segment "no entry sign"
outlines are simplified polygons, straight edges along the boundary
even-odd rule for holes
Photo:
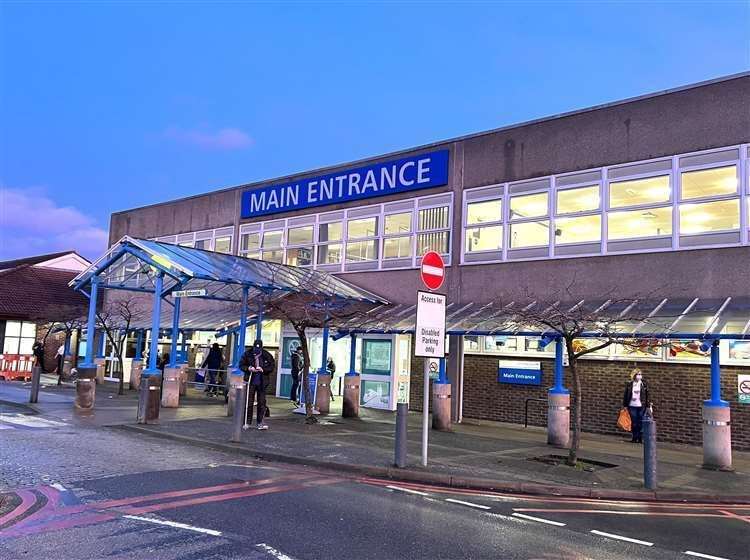
[[[432,290],[437,290],[442,286],[445,276],[445,266],[442,257],[437,252],[431,251],[423,255],[421,266],[421,278],[426,287]]]

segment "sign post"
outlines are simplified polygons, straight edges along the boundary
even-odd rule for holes
[[[425,363],[423,394],[422,464],[427,466],[430,387],[430,378],[437,363],[445,358],[446,316],[446,295],[423,291],[417,291],[417,309],[415,331],[415,356],[429,359]],[[435,252],[429,252],[423,255],[420,274],[423,282],[428,289],[435,290],[441,287],[445,278],[445,266],[441,256]]]

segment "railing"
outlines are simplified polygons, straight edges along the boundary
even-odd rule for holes
[[[530,401],[541,402],[547,402],[547,398],[539,398],[531,397],[525,399],[525,412],[524,427],[527,428],[528,426],[528,417],[529,403]]]

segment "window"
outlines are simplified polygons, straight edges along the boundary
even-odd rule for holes
[[[273,230],[269,231],[263,232],[262,239],[262,249],[261,258],[266,261],[279,263],[283,263],[284,252],[282,248],[283,230]]]
[[[449,206],[439,206],[437,207],[420,209],[418,215],[417,256],[421,256],[430,251],[434,251],[443,254],[449,254],[450,232],[450,210]]]
[[[737,179],[737,167],[733,165],[731,166],[694,171],[683,172],[681,175],[681,199],[685,200],[725,195],[729,195],[737,193],[738,182]]]
[[[401,236],[403,237],[385,238],[383,246],[383,259],[400,258],[406,258],[411,257],[411,236]]]
[[[378,217],[367,217],[369,218],[352,219],[347,222],[347,235],[348,239],[354,239],[372,237],[378,234]]]
[[[231,248],[232,236],[224,236],[222,237],[217,237],[214,241],[214,251],[217,252],[227,254],[231,254]]]
[[[205,250],[210,250],[211,239],[202,239],[200,240],[196,240],[195,243],[195,248]]]
[[[672,236],[672,206],[667,207],[651,208],[638,210],[615,212],[608,213],[608,239],[613,240],[628,239],[646,237]]]
[[[378,256],[378,245],[377,240],[373,239],[372,240],[362,241],[348,242],[346,246],[346,258],[347,262],[360,262],[377,260]]]
[[[385,215],[385,224],[384,235],[392,235],[410,233],[412,229],[411,226],[412,216],[412,212],[406,212],[402,213]]]
[[[568,214],[598,210],[600,205],[599,185],[562,190],[557,191],[556,208],[557,215]]]
[[[467,228],[465,238],[465,249],[466,253],[484,251],[497,251],[502,250],[502,236],[503,230],[502,225]]]
[[[323,265],[331,265],[340,264],[342,259],[342,244],[341,244],[343,232],[342,222],[332,222],[328,223],[319,224],[318,229],[318,248],[317,263]]]
[[[342,240],[342,222],[336,222],[332,223],[319,224],[319,242],[323,243],[325,242],[338,241]]]
[[[735,230],[739,229],[739,199],[732,199],[710,202],[681,204],[679,209],[680,221],[680,232],[686,234],[706,233],[720,231]]]
[[[410,258],[412,254],[412,212],[401,212],[403,213],[390,214],[385,216],[384,226],[383,259],[406,258]]]
[[[351,219],[347,221],[346,261],[350,263],[374,261],[378,260],[378,250],[379,242],[377,238],[379,217],[371,217]]]
[[[555,224],[556,228],[555,233],[556,244],[563,244],[593,242],[598,242],[601,238],[601,216],[598,214],[594,215],[565,218],[557,218]]]
[[[240,236],[240,247],[239,254],[248,258],[259,258],[260,254],[260,233],[256,232],[250,233],[242,233]]]
[[[549,221],[546,220],[542,221],[536,221],[511,224],[510,229],[510,249],[545,246],[549,244]]]
[[[465,253],[487,251],[502,251],[503,232],[502,223],[502,199],[495,199],[485,201],[471,202],[466,204],[466,221],[467,227],[465,233]]]
[[[329,264],[340,264],[342,255],[342,245],[339,243],[334,244],[320,245],[318,248],[318,256],[317,263],[322,265]]]
[[[31,355],[33,345],[36,339],[36,324],[24,321],[7,321],[5,327],[5,334],[3,344],[3,354],[16,354]]]
[[[502,221],[502,199],[468,203],[467,206],[467,225],[471,225],[496,222]]]
[[[293,266],[309,266],[313,264],[313,254],[314,250],[313,243],[313,225],[291,228],[287,232],[287,240],[286,263]]]
[[[632,206],[669,202],[671,193],[669,175],[627,181],[611,182],[609,186],[609,204],[611,208],[620,208]]]
[[[548,215],[548,192],[535,194],[511,196],[510,201],[510,220],[516,220],[537,217],[542,217]]]
[[[484,336],[484,348],[486,352],[513,353],[518,350],[518,341],[517,337],[511,336],[501,336]]]
[[[310,245],[313,241],[313,226],[302,226],[304,227],[290,228],[288,231],[287,244],[288,246],[303,245]]]

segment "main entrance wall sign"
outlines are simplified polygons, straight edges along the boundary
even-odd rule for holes
[[[241,218],[248,218],[301,209],[400,193],[445,185],[448,181],[449,150],[441,150],[342,171],[336,173],[304,179],[294,182],[244,191],[242,195]]]

